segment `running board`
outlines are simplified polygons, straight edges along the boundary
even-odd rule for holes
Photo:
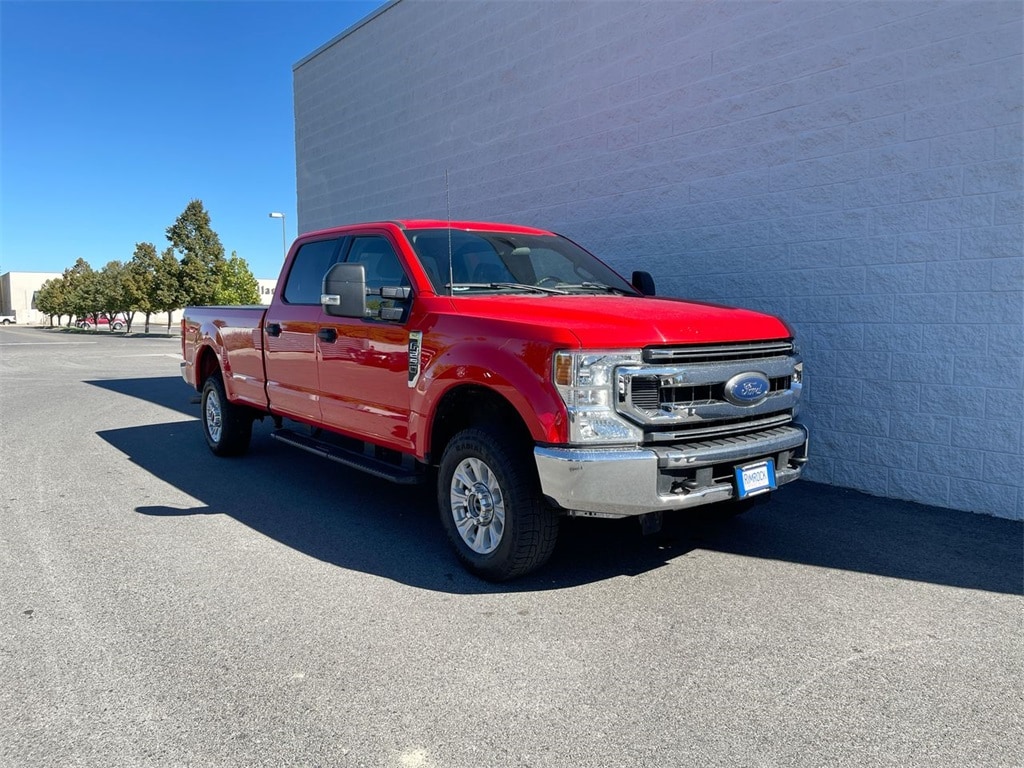
[[[397,465],[308,436],[286,428],[275,430],[271,435],[274,439],[329,460],[364,472],[379,478],[405,485],[417,484],[423,482],[423,475],[412,468]]]

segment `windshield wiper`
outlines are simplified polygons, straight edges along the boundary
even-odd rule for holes
[[[503,288],[518,289],[551,294],[568,294],[567,290],[559,288],[511,282],[498,282],[489,284],[492,288]]]
[[[464,283],[446,284],[446,288],[454,291],[474,289],[499,289],[503,288],[550,294],[567,295],[568,291],[559,288],[555,288],[512,282],[493,282],[489,283]]]
[[[635,294],[631,291],[621,288],[597,282],[583,282],[579,284],[564,285],[564,287],[572,289],[577,289],[600,290],[605,292],[631,296]]]

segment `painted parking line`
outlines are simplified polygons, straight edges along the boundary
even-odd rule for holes
[[[0,347],[13,346],[39,346],[62,345],[84,345],[97,344],[97,341],[69,341],[65,342],[57,341],[49,341],[45,342],[0,342]]]

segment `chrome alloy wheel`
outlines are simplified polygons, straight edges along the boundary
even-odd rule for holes
[[[211,388],[206,392],[205,409],[205,424],[210,440],[214,443],[219,443],[221,439],[223,429],[222,410],[219,395],[215,388]]]
[[[497,478],[486,463],[477,458],[466,458],[457,467],[452,477],[450,489],[451,510],[458,532],[465,543],[476,553],[485,555],[494,551],[500,545],[505,525],[505,512],[504,499]]]

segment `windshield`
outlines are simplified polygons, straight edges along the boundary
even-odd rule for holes
[[[518,292],[552,295],[587,293],[598,294],[638,295],[637,291],[621,277],[589,253],[565,238],[554,235],[537,235],[496,232],[472,232],[442,229],[407,230],[407,237],[439,294],[451,293],[467,295],[479,293]]]

